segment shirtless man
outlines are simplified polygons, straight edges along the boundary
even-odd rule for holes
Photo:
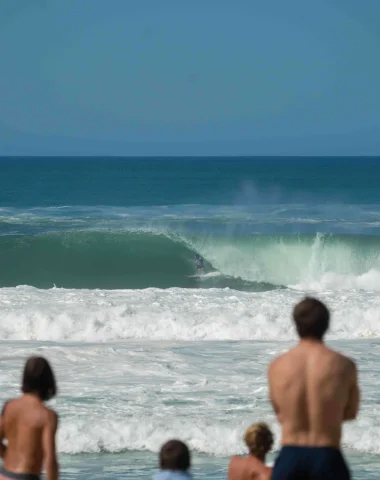
[[[46,471],[46,480],[58,480],[58,465],[56,457],[55,438],[58,420],[55,412],[47,408],[43,402],[55,397],[57,389],[53,372],[47,360],[41,357],[31,357],[26,362],[23,375],[22,386],[23,395],[19,398],[7,401],[1,413],[0,424],[0,455],[3,459],[3,465],[0,469],[0,480],[16,479],[23,480],[39,480],[44,463]],[[5,438],[7,442],[7,447],[3,444]]]
[[[340,450],[342,423],[356,418],[359,404],[359,392],[356,366],[352,360],[326,347],[323,343],[323,337],[329,326],[330,315],[325,305],[316,299],[307,298],[294,307],[293,317],[300,341],[297,346],[275,360],[270,364],[268,374],[270,397],[275,412],[282,427],[282,448],[275,463],[272,480],[308,478],[328,480],[349,480],[350,474]]]

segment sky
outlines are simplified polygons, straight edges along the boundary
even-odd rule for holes
[[[367,155],[380,155],[380,0],[372,0],[51,0],[0,0],[0,155]]]

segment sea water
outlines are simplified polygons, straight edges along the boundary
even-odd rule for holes
[[[249,423],[264,420],[275,430],[276,442],[268,463],[273,463],[279,444],[279,427],[269,403],[266,378],[267,364],[297,340],[291,322],[291,307],[306,294],[316,295],[327,303],[333,313],[329,344],[358,361],[362,403],[358,419],[344,426],[343,447],[355,479],[377,479],[380,465],[380,241],[380,196],[377,183],[380,173],[379,159],[214,159],[0,159],[0,400],[5,400],[19,393],[21,370],[28,355],[38,353],[51,360],[58,380],[59,396],[50,405],[59,412],[60,420],[57,442],[63,478],[149,478],[157,467],[157,452],[164,441],[174,437],[184,439],[194,452],[193,469],[196,478],[225,479],[229,455],[244,452],[242,436]],[[207,275],[194,280],[194,253],[204,256]]]

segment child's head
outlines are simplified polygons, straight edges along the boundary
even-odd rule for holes
[[[271,431],[268,426],[264,423],[258,423],[250,426],[245,433],[244,440],[248,448],[250,453],[255,456],[263,459],[272,447],[273,443],[273,436]]]
[[[190,453],[188,448],[185,443],[184,443],[179,440],[170,440],[164,444],[161,448],[160,453],[160,466],[161,470],[170,470],[185,471],[189,469],[191,461],[190,457]]]
[[[22,393],[29,393],[37,395],[43,401],[49,400],[55,396],[57,392],[57,387],[53,371],[48,361],[42,357],[29,357],[25,364],[22,381]]]

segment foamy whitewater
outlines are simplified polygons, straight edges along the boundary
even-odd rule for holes
[[[380,165],[373,160],[228,159],[178,160],[4,160],[0,160],[0,397],[2,401],[18,394],[22,366],[28,354],[44,354],[52,363],[58,379],[59,395],[50,405],[60,413],[58,444],[63,478],[130,479],[149,478],[157,466],[157,453],[163,441],[176,436],[186,441],[194,452],[194,478],[225,479],[229,455],[244,452],[242,435],[249,424],[262,419],[272,425],[277,443],[268,463],[273,462],[279,445],[279,426],[269,405],[266,375],[268,363],[297,340],[291,322],[292,306],[306,294],[316,295],[328,304],[333,314],[329,343],[358,362],[362,402],[358,420],[344,426],[343,444],[354,478],[366,480],[379,478],[380,444],[380,199],[373,178],[379,178]],[[194,272],[194,253],[204,256],[207,274],[199,279],[189,278]],[[45,191],[37,187],[43,174]],[[328,172],[329,184],[322,184]]]

